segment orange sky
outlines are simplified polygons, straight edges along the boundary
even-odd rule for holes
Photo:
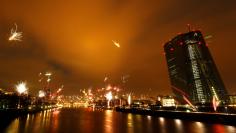
[[[187,31],[186,24],[191,23],[196,29],[201,28],[204,35],[211,35],[214,37],[208,41],[210,50],[216,63],[222,78],[228,91],[235,94],[236,83],[235,80],[235,73],[236,63],[234,62],[235,44],[234,37],[236,33],[236,13],[236,0],[207,0],[203,1],[195,0],[155,0],[102,0],[84,1],[80,0],[74,1],[39,1],[35,2],[29,1],[0,1],[0,72],[0,87],[5,88],[12,88],[17,81],[24,80],[29,84],[32,93],[39,89],[41,85],[37,82],[39,72],[52,71],[54,74],[52,82],[54,88],[64,84],[66,94],[76,94],[79,89],[91,87],[95,88],[104,86],[103,80],[105,76],[109,76],[112,84],[119,84],[121,75],[130,75],[128,82],[124,85],[131,90],[138,93],[147,93],[150,87],[154,95],[171,93],[166,65],[165,58],[162,54],[163,50],[162,45],[178,33]],[[7,40],[10,30],[14,23],[18,23],[18,29],[23,32],[23,38],[22,42],[8,42]],[[115,40],[120,43],[121,48],[116,48],[111,41]]]

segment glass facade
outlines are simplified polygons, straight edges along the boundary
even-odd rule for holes
[[[187,33],[179,35],[174,38],[170,41],[165,44],[164,47],[171,84],[172,89],[175,94],[177,100],[182,103],[186,103],[186,98],[190,101],[195,104],[199,103],[203,104],[206,103],[210,103],[214,96],[218,100],[223,102],[228,99],[226,98],[227,92],[222,81],[218,72],[215,64],[211,56],[208,48],[200,31],[192,31]]]

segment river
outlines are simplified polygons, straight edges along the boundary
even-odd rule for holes
[[[110,110],[94,110],[87,108],[79,108],[75,109],[71,108],[63,108],[65,109],[49,110],[34,114],[30,114],[26,116],[24,116],[8,121],[1,119],[1,123],[2,123],[0,132],[13,133],[58,133],[56,132],[63,133],[127,133],[149,133],[153,132],[158,133],[183,133],[181,132],[190,133],[222,133],[226,132],[231,133],[236,133],[236,127],[227,125],[217,124],[213,124],[191,121],[186,121],[178,119],[169,119],[161,117],[148,116],[122,113]]]

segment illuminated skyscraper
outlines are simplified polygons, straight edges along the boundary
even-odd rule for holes
[[[164,48],[167,61],[168,68],[170,80],[171,82],[171,86],[176,97],[178,101],[182,102],[182,103],[188,100],[195,104],[200,103],[205,104],[203,103],[208,103],[212,101],[213,97],[224,102],[226,99],[227,92],[222,81],[218,72],[215,64],[212,58],[208,48],[200,31],[192,31],[187,33],[181,34],[177,36],[170,41],[165,44]]]

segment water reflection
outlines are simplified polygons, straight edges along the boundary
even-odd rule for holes
[[[175,124],[175,127],[177,132],[182,133],[183,132],[183,128],[182,121],[180,119],[176,119],[174,120]]]
[[[127,124],[128,130],[126,131],[131,132],[133,132],[133,126],[134,128],[133,122],[134,124],[133,120],[133,116],[130,112],[127,116]]]
[[[232,126],[227,126],[227,131],[232,132],[230,133],[235,133],[236,132],[236,128]]]
[[[14,133],[21,132],[28,133],[35,132],[46,133],[67,132],[96,133],[115,133],[126,132],[130,133],[143,132],[174,133],[185,132],[198,133],[202,133],[209,132],[216,133],[227,132],[232,133],[236,132],[236,128],[233,126],[229,126],[218,124],[208,124],[200,122],[185,121],[178,119],[167,119],[163,117],[159,117],[140,115],[121,113],[110,110],[99,110],[77,109],[63,109],[59,110],[50,110],[34,114],[29,115],[12,120],[11,123],[4,128],[6,133]]]
[[[212,126],[214,133],[225,133],[226,131],[225,132],[225,127],[224,126],[219,124],[216,124]]]
[[[58,127],[58,119],[60,111],[61,110],[56,110],[55,112],[54,110],[52,117],[53,115],[53,118],[52,121],[53,119],[52,132],[57,132],[58,130],[57,131]]]
[[[166,133],[166,129],[165,124],[166,126],[165,121],[166,120],[162,117],[159,117],[158,120],[159,120],[158,123],[160,124],[159,129],[160,127],[160,132],[162,133]]]
[[[198,132],[199,133],[205,133],[206,132],[205,129],[204,124],[201,122],[195,122],[195,125],[193,125],[194,131]]]
[[[7,132],[12,133],[14,133],[18,131],[19,127],[19,119],[15,119],[12,123],[7,129]]]
[[[164,122],[164,118],[163,117],[159,117],[160,122],[163,126]]]
[[[114,113],[110,110],[106,110],[105,113],[105,121],[104,126],[105,124],[104,128],[106,129],[104,129],[106,133],[112,133],[113,131],[113,119],[112,121],[113,116],[112,118],[113,114],[111,113]]]
[[[17,118],[6,128],[6,132],[12,133],[17,132],[45,132],[49,131],[56,132],[58,128],[57,126],[58,122],[58,118],[55,117],[54,112],[57,112],[58,114],[58,110],[49,110],[34,114],[29,114],[26,116],[22,116],[24,117]],[[54,127],[55,125],[55,128],[51,128],[49,127]]]

